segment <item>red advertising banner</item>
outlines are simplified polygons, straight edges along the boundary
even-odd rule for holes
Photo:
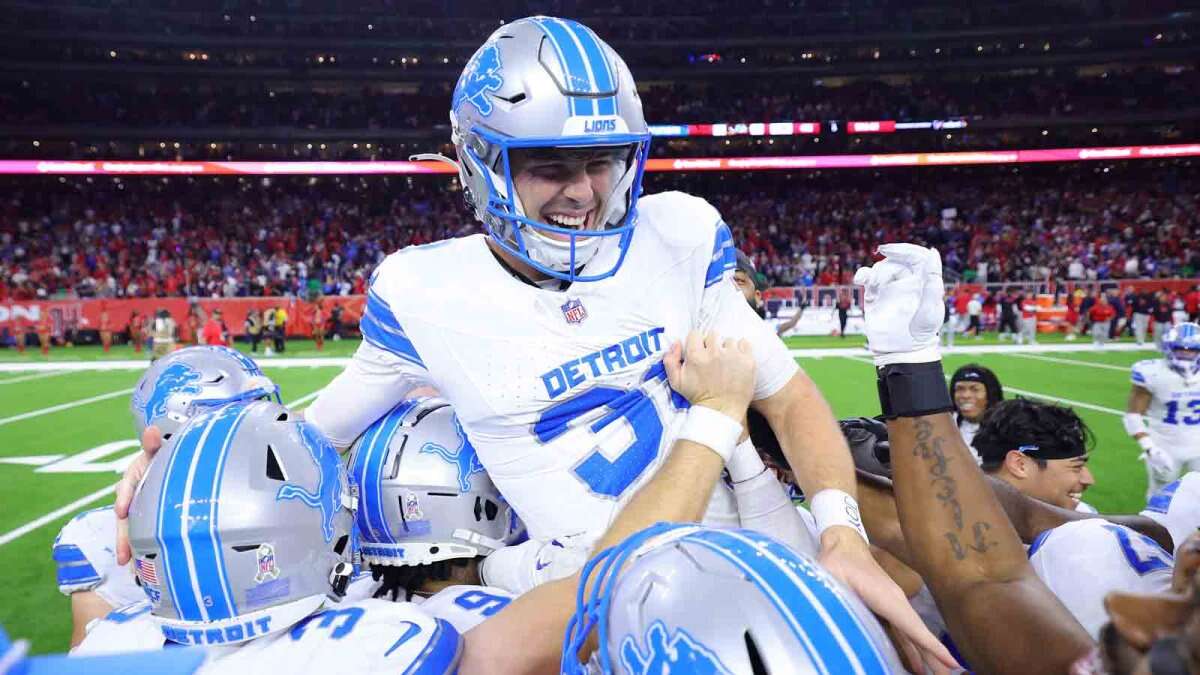
[[[251,310],[283,309],[286,314],[286,335],[308,337],[313,334],[313,321],[318,303],[278,297],[209,299],[163,298],[62,300],[46,301],[14,301],[0,304],[0,332],[35,332],[48,329],[54,336],[61,336],[68,330],[87,331],[110,330],[116,333],[126,330],[134,319],[144,322],[161,310],[167,310],[178,325],[180,340],[194,343],[197,334],[215,310],[220,310],[225,325],[231,336],[244,336],[246,317]],[[335,306],[342,308],[340,322],[343,332],[356,332],[365,301],[365,296],[333,296],[322,298],[319,303],[327,331],[331,329],[331,316]]]

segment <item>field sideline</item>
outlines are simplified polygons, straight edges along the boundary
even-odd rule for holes
[[[64,651],[69,634],[69,600],[57,592],[50,546],[59,529],[75,512],[111,503],[113,484],[136,449],[129,411],[129,394],[146,361],[127,347],[117,347],[107,356],[94,347],[58,348],[47,359],[34,351],[18,356],[10,350],[0,351],[0,483],[6,487],[0,506],[0,566],[11,571],[9,581],[0,592],[0,622],[14,637],[32,639],[34,652]],[[1136,446],[1125,436],[1120,419],[1129,389],[1128,368],[1133,362],[1158,355],[1125,342],[1100,352],[1083,342],[1067,343],[1051,338],[1038,348],[1017,348],[991,340],[959,340],[959,349],[945,355],[947,373],[964,363],[979,362],[995,370],[1009,394],[1051,399],[1074,407],[1097,436],[1091,464],[1099,482],[1084,498],[1103,512],[1130,512],[1142,508],[1146,480]],[[817,338],[789,338],[794,355],[819,385],[838,416],[872,415],[878,412],[872,368],[860,338]],[[290,342],[286,355],[259,359],[265,370],[281,387],[285,403],[303,407],[337,373],[357,341],[327,342],[325,352],[318,353],[310,342]]]

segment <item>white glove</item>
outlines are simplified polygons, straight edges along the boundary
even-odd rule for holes
[[[1145,462],[1148,470],[1159,480],[1168,482],[1175,479],[1178,475],[1179,467],[1176,461],[1170,454],[1147,441],[1142,446],[1144,450],[1138,458]]]
[[[945,313],[941,258],[937,250],[912,244],[882,244],[877,251],[886,258],[871,267],[860,268],[855,274],[854,283],[865,287],[864,306],[865,331],[877,367],[897,363],[920,363],[940,360],[939,335]]]

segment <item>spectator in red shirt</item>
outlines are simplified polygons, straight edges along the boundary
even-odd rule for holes
[[[1094,344],[1101,347],[1108,341],[1113,320],[1118,314],[1110,302],[1106,294],[1100,292],[1095,303],[1088,312],[1089,316]]]
[[[1185,309],[1189,316],[1189,320],[1193,322],[1200,321],[1200,285],[1196,285],[1193,290],[1186,295],[1185,300]]]
[[[215,309],[203,328],[201,336],[201,344],[208,345],[227,345],[225,332],[223,329],[221,313],[219,309]]]

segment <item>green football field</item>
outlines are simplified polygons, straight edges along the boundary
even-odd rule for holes
[[[0,350],[0,486],[0,569],[9,570],[7,580],[0,588],[0,622],[14,637],[32,639],[35,652],[64,651],[70,634],[69,600],[57,591],[50,546],[57,532],[75,512],[112,503],[113,487],[125,463],[136,452],[128,399],[140,371],[112,360],[145,358],[122,346],[105,356],[96,347],[56,348],[48,359],[33,351],[19,356],[11,350]],[[1129,387],[1128,368],[1135,361],[1157,355],[1152,351],[1092,351],[1077,342],[1082,351],[1049,351],[1036,353],[1009,346],[996,353],[952,354],[945,356],[947,374],[964,363],[979,362],[996,371],[1008,394],[1052,399],[1074,407],[1095,433],[1097,441],[1091,463],[1098,483],[1084,498],[1105,513],[1138,511],[1144,502],[1145,478],[1136,447],[1123,433],[1121,417]],[[872,367],[859,338],[791,338],[788,346],[810,352],[797,354],[798,360],[817,382],[839,417],[878,414]],[[286,358],[306,358],[304,366],[271,365],[282,356],[259,359],[267,373],[280,385],[285,403],[302,407],[341,369],[339,364],[309,365],[311,357],[347,357],[357,344],[353,341],[330,342],[318,353],[310,342],[289,342]],[[81,370],[8,370],[19,363],[25,368],[62,366]],[[996,339],[959,341],[959,346],[997,345]]]

